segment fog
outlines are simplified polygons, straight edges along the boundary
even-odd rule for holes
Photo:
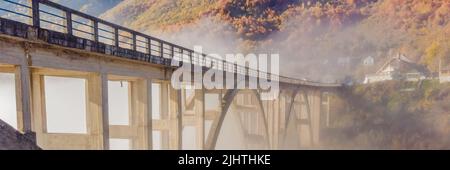
[[[45,107],[47,123],[47,132],[52,133],[78,133],[87,134],[87,126],[86,117],[87,113],[86,88],[86,79],[67,78],[59,77],[45,76],[44,80],[45,92]]]
[[[223,56],[223,58],[225,54],[234,54],[243,52],[240,46],[242,44],[243,40],[238,37],[234,34],[233,29],[229,24],[222,22],[214,18],[206,17],[198,21],[197,21],[195,25],[189,25],[178,31],[174,32],[147,31],[146,33],[165,40],[185,47],[189,49],[194,49],[194,46],[198,45],[203,47],[203,52],[206,54],[219,54]]]
[[[12,126],[12,127],[17,128],[17,116],[15,92],[15,75],[11,73],[12,74],[6,73],[0,73],[0,119]]]
[[[128,125],[130,124],[129,103],[129,83],[126,81],[121,82],[119,81],[109,81],[108,84],[108,94],[109,94],[108,98],[109,110],[108,108],[109,116],[109,124],[112,125]]]

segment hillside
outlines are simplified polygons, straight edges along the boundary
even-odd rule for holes
[[[368,85],[359,85],[348,89],[342,93],[343,97],[352,104],[348,110],[340,113],[334,112],[334,117],[330,128],[323,133],[323,146],[326,148],[351,149],[445,149],[450,147],[450,141],[448,135],[450,131],[449,116],[450,88],[449,84],[440,84],[434,81],[424,81],[421,86],[417,86],[417,83],[392,81],[390,82],[379,83]],[[407,90],[412,88],[416,90]]]
[[[355,75],[361,77],[364,73],[372,71],[376,68],[362,68],[361,60],[369,56],[374,56],[377,65],[385,61],[389,54],[400,52],[404,53],[413,60],[428,67],[432,71],[436,71],[439,56],[449,58],[449,42],[450,27],[449,23],[450,15],[450,2],[445,0],[299,0],[178,0],[152,0],[148,1],[126,0],[100,16],[104,18],[160,37],[167,38],[183,45],[191,47],[196,44],[204,45],[206,49],[218,49],[217,46],[231,48],[226,51],[253,52],[279,52],[282,58],[281,63],[286,66],[282,71],[287,74],[321,80],[327,79],[331,80],[340,79],[347,75]],[[298,60],[294,66],[290,60]]]

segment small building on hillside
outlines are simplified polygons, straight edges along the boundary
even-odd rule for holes
[[[439,79],[440,83],[445,83],[450,82],[450,65],[447,65],[447,66],[440,69],[439,74]]]
[[[384,81],[393,80],[417,81],[418,81],[426,78],[427,74],[426,68],[423,67],[415,63],[402,54],[397,54],[382,65],[375,74],[369,74],[365,76],[363,83],[365,84]]]
[[[375,61],[373,57],[370,56],[366,58],[363,60],[363,65],[366,66],[370,66],[374,65]]]

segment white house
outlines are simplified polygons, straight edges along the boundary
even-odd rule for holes
[[[367,66],[371,66],[374,65],[374,58],[371,56],[368,57],[363,60],[363,65]]]
[[[384,69],[379,72],[378,72],[375,74],[369,74],[365,76],[365,79],[363,83],[365,84],[377,82],[390,80],[394,80],[396,76],[395,75],[395,70],[391,65],[387,65]]]
[[[439,79],[440,83],[445,83],[450,82],[450,66],[447,67],[442,69],[440,69],[439,75]]]
[[[400,53],[389,60],[374,74],[369,74],[365,76],[363,83],[365,84],[383,81],[394,80],[418,81],[426,78],[425,69],[419,66],[410,60],[405,56]]]

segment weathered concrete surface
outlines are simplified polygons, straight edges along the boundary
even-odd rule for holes
[[[35,139],[33,139],[35,135],[31,134],[23,134],[13,128],[1,120],[0,121],[0,150],[40,150],[40,149],[36,144]]]

